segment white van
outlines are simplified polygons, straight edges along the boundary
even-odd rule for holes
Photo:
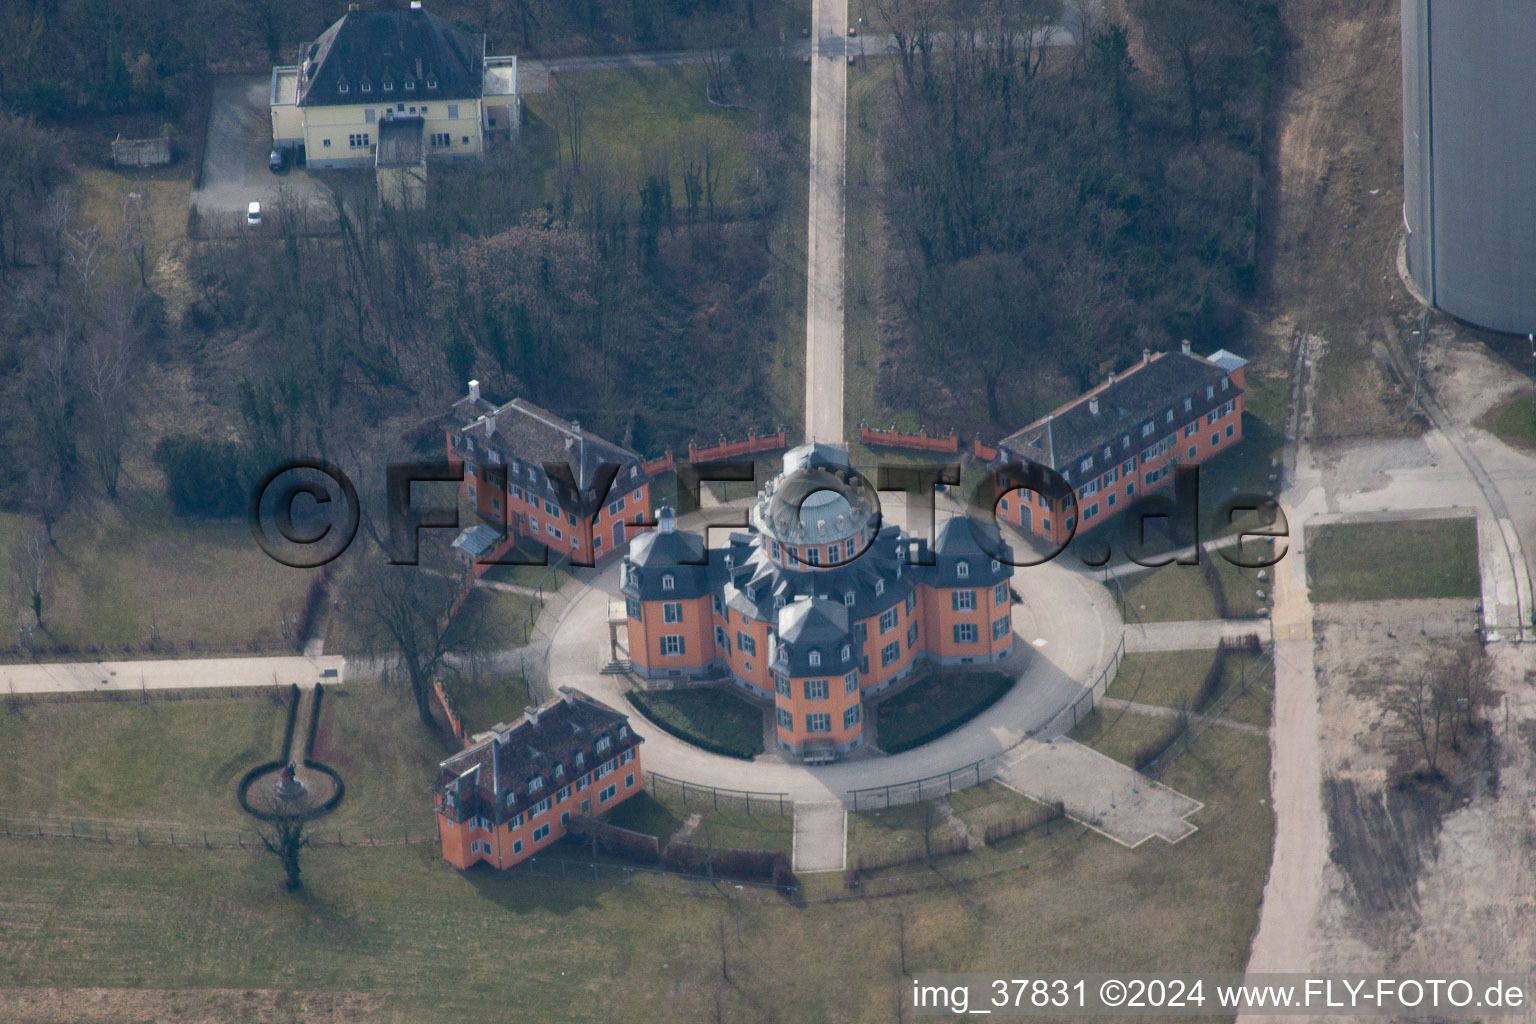
[[[255,200],[249,203],[247,210],[247,224],[252,227],[261,225],[261,204]]]

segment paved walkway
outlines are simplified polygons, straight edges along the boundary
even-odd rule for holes
[[[973,721],[932,743],[892,756],[855,759],[817,767],[766,756],[752,762],[711,754],[655,728],[636,714],[631,725],[646,741],[644,755],[647,769],[703,785],[786,794],[796,802],[843,801],[850,790],[891,785],[945,773],[981,760],[995,760],[1077,699],[1109,659],[1120,639],[1121,625],[1111,596],[1102,586],[1075,571],[1051,564],[1015,570],[1013,585],[1025,600],[1014,607],[1014,652],[998,667],[1017,674],[1021,681],[993,707]],[[550,608],[540,620],[537,632],[550,638],[546,647],[528,653],[547,695],[560,685],[572,685],[621,710],[628,710],[624,677],[599,674],[608,657],[606,617],[610,594],[617,591],[619,565],[603,568],[560,609]]]
[[[1147,778],[1122,763],[1069,739],[1060,738],[1045,743],[1027,739],[1006,755],[996,778],[1014,790],[1044,803],[1062,801],[1070,817],[1131,848],[1156,835],[1173,844],[1197,830],[1186,818],[1204,804]]]
[[[812,29],[815,51],[811,70],[807,276],[808,285],[806,351],[805,357],[806,437],[808,441],[841,444],[844,431],[844,238],[845,218],[847,50],[847,0],[813,0]]]
[[[1267,641],[1270,630],[1269,622],[1262,619],[1241,620],[1202,620],[1175,622],[1158,622],[1126,626],[1126,653],[1214,649],[1220,640],[1236,641],[1254,634]]]
[[[323,681],[328,686],[342,683],[346,676],[347,660],[341,656],[231,657],[190,659],[61,663],[33,663],[0,665],[0,691],[23,693],[157,689],[285,686],[294,683],[307,687]]]
[[[1306,400],[1317,352],[1315,338],[1302,341],[1293,380],[1301,398],[1287,428],[1285,486],[1279,498],[1292,523],[1290,553],[1275,566],[1273,602],[1275,689],[1272,724],[1271,795],[1275,812],[1274,852],[1247,967],[1248,973],[1281,973],[1307,970],[1311,965],[1310,941],[1328,858],[1328,832],[1322,805],[1318,683],[1314,661],[1313,614],[1305,575],[1305,524],[1327,508],[1320,472],[1305,438],[1310,434],[1310,402]],[[1261,1015],[1243,1015],[1239,1020],[1259,1020]]]
[[[1181,713],[1176,709],[1115,698],[1103,697],[1097,702],[1099,707],[1110,710],[1119,710],[1141,715],[1166,718],[1175,718]],[[1268,736],[1268,730],[1250,724],[1229,719],[1192,715],[1192,719],[1197,718],[1211,725],[1256,736]]]
[[[841,801],[796,803],[793,830],[793,868],[796,873],[843,870],[846,865],[846,826],[847,814]]]

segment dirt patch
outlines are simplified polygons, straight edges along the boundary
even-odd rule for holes
[[[262,990],[203,989],[173,990],[92,988],[88,989],[40,988],[36,989],[0,989],[0,1018],[15,1024],[52,1024],[65,1020],[79,1024],[98,1022],[117,1024],[213,1024],[345,1024],[378,1020],[384,1001],[373,994]]]
[[[1408,414],[1404,385],[1390,370],[1381,347],[1390,342],[1380,318],[1406,329],[1418,309],[1396,276],[1396,248],[1401,225],[1401,99],[1398,4],[1392,0],[1370,0],[1346,6],[1314,0],[1286,0],[1279,5],[1288,40],[1284,89],[1270,136],[1271,161],[1261,265],[1265,270],[1265,306],[1255,310],[1254,326],[1263,364],[1285,369],[1297,333],[1323,337],[1316,422],[1317,438],[1413,436],[1423,429]]]
[[[1458,765],[1455,785],[1448,788],[1397,788],[1393,785],[1406,735],[1397,717],[1384,707],[1389,683],[1422,670],[1459,637],[1470,618],[1468,601],[1374,601],[1326,606],[1326,621],[1319,621],[1316,658],[1320,695],[1320,744],[1332,859],[1324,874],[1325,891],[1309,945],[1314,965],[1334,970],[1501,970],[1529,962],[1536,949],[1536,837],[1528,810],[1536,799],[1536,694],[1524,679],[1536,664],[1536,650],[1504,644],[1490,647],[1500,699],[1487,714],[1491,731]]]
[[[1325,785],[1331,839],[1329,856],[1343,871],[1350,883],[1346,896],[1364,921],[1375,927],[1392,918],[1417,921],[1417,881],[1421,863],[1434,859],[1440,824],[1438,796],[1426,790],[1396,787],[1385,790],[1370,789],[1349,780],[1330,779]]]

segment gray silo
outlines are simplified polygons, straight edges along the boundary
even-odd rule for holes
[[[1536,331],[1536,0],[1402,0],[1402,44],[1404,111],[1404,214],[1409,272],[1433,305],[1463,320],[1500,331],[1523,334]]]

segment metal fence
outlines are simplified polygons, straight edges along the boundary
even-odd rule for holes
[[[267,699],[280,707],[286,702],[289,688],[285,685],[211,689],[149,689],[141,684],[140,688],[87,691],[64,691],[8,692],[4,699],[11,710],[18,710],[22,707],[59,703],[143,703],[172,701],[238,699]]]
[[[917,802],[980,784],[985,777],[989,778],[995,769],[982,759],[946,772],[894,784],[852,790],[848,791],[846,802],[851,802],[852,810],[881,809],[896,805]]]
[[[93,842],[108,845],[127,845],[187,848],[232,849],[261,848],[263,843],[256,827],[200,826],[156,822],[134,822],[73,819],[0,817],[0,832],[7,839]],[[393,825],[371,829],[327,828],[317,823],[305,829],[310,845],[359,847],[408,845],[437,840],[433,828]]]
[[[1049,723],[1032,733],[1033,738],[1051,739],[1065,734],[1092,710],[1114,679],[1125,652],[1125,634],[1123,633],[1109,661],[1089,686],[1086,692],[1055,716]]]
[[[776,886],[770,883],[684,873],[633,865],[573,860],[556,857],[533,857],[508,869],[509,873],[521,873],[538,877],[613,883],[628,885],[643,884],[691,893],[726,890],[736,895],[744,893],[778,898],[792,897],[798,893],[799,886]]]
[[[679,799],[686,807],[690,804],[715,810],[740,811],[750,814],[777,814],[784,817],[793,810],[793,803],[785,792],[745,791],[704,785],[663,775],[647,770],[644,774],[647,789],[656,797],[666,799]]]

